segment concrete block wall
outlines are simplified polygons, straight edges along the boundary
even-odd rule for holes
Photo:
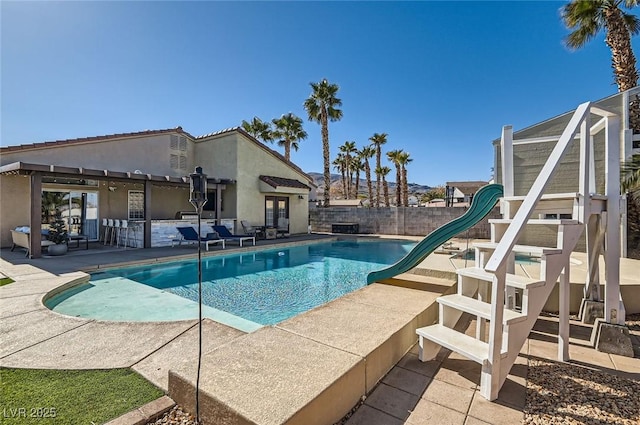
[[[369,234],[404,235],[409,236],[425,236],[445,224],[459,217],[467,211],[467,207],[431,207],[427,208],[417,207],[362,208],[344,207],[333,207],[329,208],[318,208],[310,211],[310,220],[311,230],[315,232],[331,232],[331,224],[336,223],[358,223],[360,233]],[[502,218],[497,207],[489,215],[469,231],[469,238],[490,238],[490,226],[488,222],[488,218]]]

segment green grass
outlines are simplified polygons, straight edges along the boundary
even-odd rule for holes
[[[92,370],[73,371],[69,370],[49,370],[0,368],[0,423],[8,425],[37,424],[45,425],[50,424],[84,425],[101,424],[162,396],[163,392],[130,369]]]
[[[0,286],[3,286],[14,282],[15,281],[10,278],[4,277],[6,278],[0,278]]]

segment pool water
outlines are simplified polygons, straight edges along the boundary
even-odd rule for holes
[[[337,298],[365,286],[367,273],[394,263],[406,254],[416,244],[404,241],[336,241],[240,254],[204,258],[202,263],[203,283],[203,315],[244,331],[252,331],[262,326],[274,324]],[[73,316],[120,321],[161,321],[195,319],[198,314],[197,260],[189,260],[115,269],[91,274],[91,282],[67,290],[47,300],[45,304],[54,311]]]

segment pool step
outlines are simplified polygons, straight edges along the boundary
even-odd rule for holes
[[[378,283],[402,287],[405,288],[431,291],[445,291],[453,284],[452,280],[445,279],[411,273],[403,273],[394,277],[381,280]]]

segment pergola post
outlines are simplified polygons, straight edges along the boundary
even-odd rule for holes
[[[42,208],[42,176],[38,173],[30,174],[30,196],[31,200],[30,204],[30,220],[29,224],[31,237],[30,238],[30,258],[41,258],[41,252]]]
[[[143,248],[151,248],[151,241],[152,233],[151,235],[152,224],[151,220],[152,218],[151,214],[152,208],[151,192],[152,184],[149,180],[145,180],[144,183],[144,239]]]

